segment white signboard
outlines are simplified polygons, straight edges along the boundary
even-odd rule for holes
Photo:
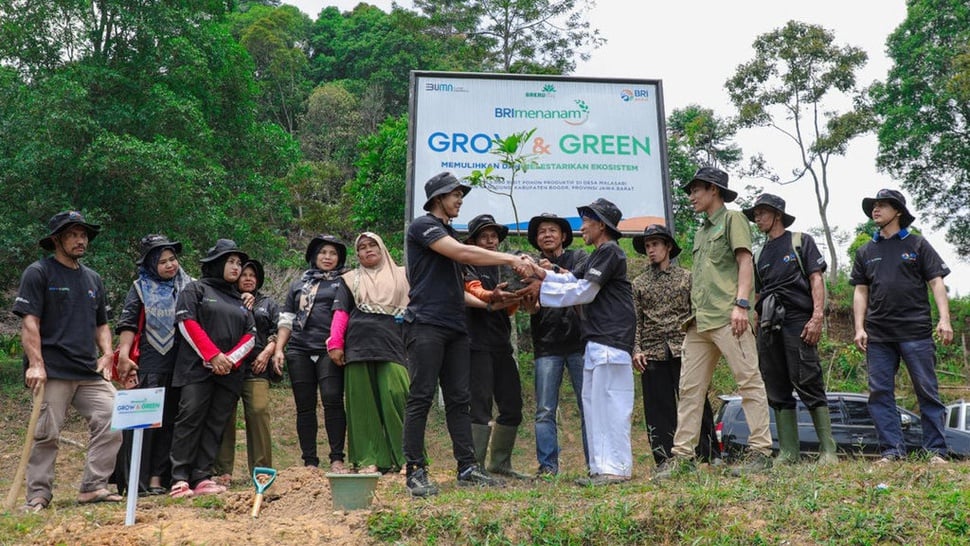
[[[425,201],[424,182],[439,172],[450,171],[460,179],[491,165],[506,181],[503,189],[507,192],[511,171],[504,169],[492,151],[495,139],[536,129],[524,152],[536,154],[537,167],[517,175],[512,190],[522,231],[530,218],[546,211],[568,219],[576,231],[581,223],[576,208],[602,197],[614,202],[624,214],[619,228],[626,233],[639,233],[650,223],[668,224],[672,216],[667,178],[666,147],[661,83],[657,80],[632,80],[430,72],[412,72],[409,151],[408,222],[425,213],[422,208]],[[465,229],[469,220],[481,213],[493,214],[497,221],[515,229],[515,218],[509,198],[476,187],[464,200],[459,217],[452,224],[457,230]]]
[[[116,394],[112,418],[112,430],[118,430],[149,428],[157,428],[162,426],[164,403],[165,388],[148,388],[146,389],[118,390]]]

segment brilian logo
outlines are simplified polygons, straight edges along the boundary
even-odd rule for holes
[[[526,92],[525,95],[526,97],[537,98],[543,98],[553,96],[556,92],[554,85],[550,84],[545,84],[540,91],[536,92]]]

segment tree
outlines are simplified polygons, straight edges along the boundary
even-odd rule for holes
[[[452,0],[416,0],[414,5],[431,19],[432,25],[441,35],[459,35],[471,41],[476,51],[488,52],[483,61],[487,70],[515,73],[567,74],[575,69],[577,59],[588,60],[591,51],[606,42],[584,17],[596,4],[590,0],[479,0],[463,3]]]
[[[960,255],[966,256],[970,251],[970,140],[967,135],[967,125],[970,118],[970,7],[965,0],[910,0],[906,19],[887,39],[888,54],[894,61],[886,82],[873,85],[874,110],[880,119],[878,166],[901,180],[902,186],[912,194],[915,206],[921,209],[937,228],[947,227],[947,240],[953,244]]]
[[[492,193],[505,196],[509,199],[513,212],[516,234],[520,235],[520,223],[514,193],[516,175],[527,171],[538,164],[537,159],[539,154],[531,153],[525,153],[525,147],[537,129],[533,129],[514,133],[504,138],[497,138],[494,142],[490,154],[497,156],[501,166],[511,172],[507,184],[504,176],[494,174],[494,169],[491,165],[482,170],[473,170],[465,179],[474,187],[481,187]]]
[[[829,271],[831,281],[835,281],[838,269],[838,254],[827,212],[830,201],[829,163],[832,156],[844,155],[850,140],[873,129],[872,116],[856,83],[856,72],[866,64],[867,54],[857,47],[836,45],[834,35],[820,26],[791,21],[783,27],[757,37],[754,43],[755,58],[739,67],[725,85],[738,112],[738,123],[743,127],[765,126],[773,128],[795,145],[800,157],[799,165],[792,170],[792,178],[785,180],[775,177],[774,181],[784,184],[794,183],[807,177],[813,182],[817,206],[831,260]],[[842,114],[830,109],[830,104],[847,97],[852,100],[852,106]]]
[[[688,197],[681,189],[701,166],[713,166],[726,170],[735,169],[742,159],[742,151],[733,141],[737,128],[727,120],[717,117],[711,109],[692,104],[682,109],[676,109],[668,116],[666,128],[669,168],[674,217],[674,232],[685,248],[692,247],[694,234],[699,224],[697,215],[690,204]]]

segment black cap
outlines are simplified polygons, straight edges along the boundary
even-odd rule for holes
[[[566,235],[562,247],[566,248],[570,246],[573,240],[572,226],[570,225],[569,221],[554,214],[545,212],[530,219],[528,226],[528,232],[527,237],[530,244],[536,249],[540,249],[537,240],[537,234],[539,226],[544,222],[549,222],[558,224],[561,230]]]
[[[140,241],[140,257],[135,261],[136,265],[141,265],[147,257],[153,250],[161,248],[170,248],[176,255],[181,254],[183,248],[181,243],[177,241],[171,241],[167,236],[160,234],[150,234],[143,237]]]
[[[676,258],[681,252],[681,249],[667,227],[659,224],[651,224],[645,228],[643,234],[634,236],[632,241],[634,249],[641,254],[646,254],[645,243],[648,238],[661,238],[667,241],[671,244],[671,249],[669,255],[670,259]]]
[[[218,239],[214,246],[208,249],[205,257],[200,260],[201,263],[205,264],[217,261],[220,258],[229,254],[236,254],[240,256],[242,262],[249,261],[249,255],[243,252],[240,248],[232,239]]]
[[[785,212],[786,203],[784,199],[772,194],[764,193],[759,195],[752,207],[748,208],[742,209],[743,214],[752,222],[754,222],[754,210],[760,206],[768,207],[774,209],[782,214],[782,223],[785,228],[789,227],[796,219]]]
[[[729,177],[727,173],[714,167],[700,167],[696,172],[690,181],[681,187],[685,193],[689,193],[690,184],[696,181],[703,181],[713,184],[721,189],[721,194],[725,203],[733,202],[737,198],[738,193],[729,189],[728,184]]]
[[[907,228],[916,218],[907,210],[905,197],[899,191],[888,189],[880,189],[874,198],[864,198],[862,202],[862,207],[867,217],[871,218],[873,209],[876,201],[885,201],[890,202],[895,209],[901,212],[900,223],[900,228]]]
[[[431,207],[432,199],[437,196],[447,194],[458,188],[462,189],[463,195],[467,195],[470,191],[472,187],[462,184],[451,172],[442,172],[429,179],[425,184],[426,201],[423,206],[424,211],[430,211]]]
[[[319,252],[320,247],[325,244],[333,245],[337,249],[338,255],[338,260],[337,269],[339,269],[346,263],[347,251],[347,244],[342,240],[334,235],[326,234],[321,234],[314,237],[309,243],[305,254],[305,258],[308,264],[311,268],[315,268],[316,256]]]
[[[617,226],[622,217],[621,211],[611,202],[603,198],[598,198],[592,203],[586,206],[576,207],[580,216],[588,215],[591,211],[600,221],[602,221],[609,231],[613,233],[618,240],[622,235]]]
[[[473,218],[468,225],[469,232],[465,242],[469,243],[473,242],[480,232],[485,229],[490,227],[496,229],[500,243],[507,237],[509,230],[507,226],[497,223],[492,215],[488,214],[482,214]]]
[[[73,224],[79,224],[86,230],[89,241],[93,240],[98,234],[101,229],[99,225],[90,224],[86,222],[81,212],[72,210],[60,212],[56,214],[49,220],[48,224],[49,234],[43,238],[39,240],[39,245],[44,249],[50,251],[54,251],[53,237],[61,232]]]

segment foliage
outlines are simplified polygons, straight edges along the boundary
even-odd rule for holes
[[[903,187],[912,193],[916,206],[932,219],[936,228],[947,227],[947,239],[961,256],[970,253],[970,142],[967,138],[967,121],[970,117],[970,7],[965,0],[911,0],[908,4],[907,18],[887,39],[888,55],[895,61],[885,81],[873,87],[874,109],[880,119],[878,166],[901,180]]]
[[[832,156],[844,155],[850,140],[873,129],[872,117],[864,101],[864,95],[857,90],[855,73],[865,65],[868,57],[863,50],[851,46],[837,47],[833,33],[819,26],[790,20],[784,27],[757,37],[754,43],[755,58],[738,66],[735,73],[725,85],[738,112],[738,123],[744,127],[767,126],[775,129],[794,144],[801,159],[790,180],[781,181],[784,185],[808,178],[814,185],[817,206],[830,255],[830,279],[834,280],[838,270],[839,258],[827,212],[830,201],[829,162]],[[831,109],[831,103],[846,97],[853,101],[853,106],[841,114]]]
[[[465,3],[448,0],[417,0],[414,5],[431,19],[439,34],[454,36],[464,35],[474,46],[473,50],[486,52],[482,62],[485,70],[512,73],[551,74],[567,74],[575,69],[577,59],[588,60],[591,51],[606,42],[584,17],[595,4],[586,0],[477,0]]]
[[[510,176],[507,184],[504,176],[494,174],[495,170],[491,165],[484,170],[473,170],[465,179],[473,187],[481,187],[492,193],[505,196],[509,199],[513,212],[515,224],[515,233],[519,235],[521,227],[514,196],[515,180],[517,174],[526,172],[537,164],[538,153],[525,153],[525,147],[537,129],[533,129],[514,133],[504,138],[500,137],[494,141],[490,153],[497,156],[502,167],[510,171]]]

